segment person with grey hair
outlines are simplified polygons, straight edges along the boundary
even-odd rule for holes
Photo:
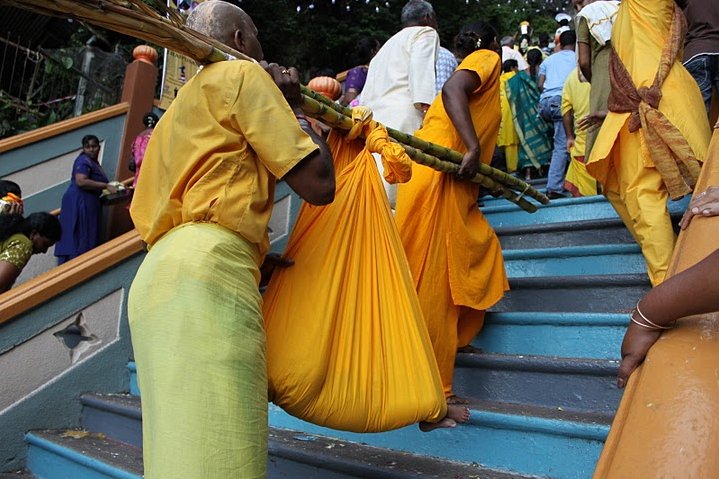
[[[256,60],[223,61],[207,65],[183,87],[155,127],[147,147],[130,212],[139,235],[149,249],[133,280],[128,299],[128,317],[142,398],[144,477],[148,479],[190,478],[195,479],[243,478],[256,479],[266,478],[268,438],[265,338],[259,285],[268,279],[272,266],[288,266],[292,262],[268,255],[267,227],[272,211],[276,178],[284,181],[303,199],[314,205],[329,204],[335,196],[335,178],[331,154],[323,140],[315,134],[300,108],[301,98],[298,70],[262,62],[263,53],[253,21],[241,8],[221,0],[208,0],[199,4],[189,15],[187,25]]]
[[[375,119],[387,126],[411,134],[421,126],[424,114],[435,97],[435,66],[439,44],[436,15],[431,4],[424,0],[411,0],[403,7],[401,19],[403,28],[385,43],[369,64],[366,83],[363,90],[361,102],[372,109]],[[384,184],[390,203],[393,208],[396,200],[396,185]],[[376,155],[378,166],[381,172],[381,162]]]
[[[518,71],[523,71],[528,70],[529,66],[527,62],[523,56],[520,52],[514,49],[514,38],[510,36],[503,36],[500,42],[502,53],[502,63],[508,60],[516,60],[518,65]]]

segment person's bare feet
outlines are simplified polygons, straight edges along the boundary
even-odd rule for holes
[[[469,404],[469,400],[463,397],[459,396],[453,394],[448,397],[447,396],[446,402],[447,400],[447,405],[464,405]]]
[[[470,412],[468,408],[464,406],[452,405],[448,404],[446,418],[450,418],[458,423],[465,423],[469,421],[470,416]]]
[[[419,429],[423,432],[429,432],[436,429],[445,428],[453,428],[457,425],[456,421],[445,416],[445,418],[433,423],[424,421],[419,423]]]
[[[457,352],[459,353],[478,354],[483,354],[484,350],[480,348],[474,347],[473,345],[469,344],[470,345],[463,346],[458,348]]]

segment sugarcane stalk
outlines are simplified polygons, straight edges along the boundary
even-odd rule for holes
[[[420,139],[415,136],[390,128],[386,127],[390,137],[405,145],[411,146],[430,155],[455,164],[461,164],[463,158],[462,154],[454,150],[429,142]],[[509,174],[480,162],[479,171],[482,175],[491,178],[507,187],[520,191],[525,196],[529,196],[544,204],[549,204],[549,198],[523,181]],[[311,98],[346,116],[351,116],[351,110],[304,86],[302,90],[303,95]]]
[[[342,114],[324,102],[320,103],[312,98],[305,97],[302,108],[307,115],[320,120],[332,127],[348,131],[353,125],[352,119]],[[460,169],[459,165],[441,159],[426,153],[416,148],[393,139],[401,146],[412,160],[418,163],[448,174],[456,174]],[[525,200],[522,196],[516,194],[500,183],[482,173],[478,173],[470,181],[478,183],[493,192],[500,192],[501,196],[514,203],[531,214],[537,210],[537,206]]]
[[[179,15],[172,12],[166,17],[144,4],[142,0],[0,0],[0,4],[11,5],[45,15],[65,17],[89,22],[104,28],[139,38],[186,55],[201,63],[211,63],[228,59],[228,55],[245,60],[255,61],[245,55],[217,41],[184,26]],[[333,126],[352,124],[347,112],[351,115],[349,110],[302,86],[304,109],[309,116],[318,115]],[[422,150],[424,153],[455,165],[461,163],[462,155],[458,152],[430,143],[396,130],[387,128],[389,135],[403,145]],[[483,164],[479,164],[482,179],[476,182],[487,183],[490,178],[495,186],[499,184],[522,191],[518,198],[531,205],[520,197],[526,194],[545,204],[549,202],[548,198],[517,178]],[[168,8],[155,1],[154,3],[164,11]],[[307,100],[313,100],[324,107],[312,104]]]
[[[537,211],[537,206],[523,198],[521,194],[517,195],[503,185],[478,172],[470,181],[477,183],[495,193],[498,192],[506,199],[516,204],[521,208],[529,213],[533,213]],[[455,174],[459,171],[460,166],[450,162],[444,161],[411,146],[399,143],[404,149],[412,160],[418,163],[449,174]]]

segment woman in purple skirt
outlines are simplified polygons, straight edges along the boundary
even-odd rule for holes
[[[85,135],[82,140],[82,152],[74,161],[70,184],[62,199],[62,204],[59,219],[62,226],[62,235],[60,241],[56,244],[54,253],[58,260],[58,264],[62,264],[96,247],[99,243],[102,209],[100,199],[101,192],[106,189],[111,193],[117,192],[115,188],[109,185],[109,181],[98,160],[100,149],[99,139],[93,135]]]

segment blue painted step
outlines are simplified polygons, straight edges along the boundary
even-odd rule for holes
[[[91,434],[75,438],[67,435],[67,431],[35,431],[27,434],[26,439],[28,445],[27,468],[40,479],[142,479],[142,458],[140,449],[129,445],[107,439],[100,434]],[[74,431],[75,434],[83,434],[83,431]]]
[[[294,431],[271,428],[269,432],[269,448],[268,477],[272,479],[303,479],[307,478],[328,479],[347,479],[368,478],[399,479],[459,477],[480,477],[488,479],[521,479],[527,476],[497,472],[476,466],[438,459],[406,454]],[[135,447],[129,451],[138,451],[142,441],[140,398],[123,395],[104,395],[84,394],[81,399],[83,405],[82,424],[85,430],[93,432],[86,441],[94,441],[98,436],[107,442],[99,455],[105,454],[105,449],[116,450],[119,443],[121,450],[128,445]],[[66,468],[76,467],[72,456],[66,456]],[[131,471],[141,471],[141,464],[129,467],[119,466]],[[69,446],[85,441],[84,437],[77,440],[70,440]],[[133,461],[142,461],[138,455]]]
[[[608,201],[602,196],[591,196],[587,197],[560,199],[551,201],[549,205],[540,205],[537,212],[530,214],[512,203],[506,201],[502,204],[480,208],[482,212],[493,227],[497,228],[533,224],[545,224],[598,219],[617,218],[616,212]],[[668,201],[669,213],[675,215],[680,214],[685,210],[690,199],[688,196],[678,201]]]
[[[646,265],[639,246],[635,244],[616,244],[608,245],[568,246],[564,247],[529,249],[510,249],[503,252],[507,274],[511,278],[525,277],[595,275],[624,274],[640,274],[646,272]]]
[[[360,434],[333,430],[311,424],[291,416],[276,406],[270,406],[270,424],[275,427],[292,429],[374,446],[468,463],[477,463],[484,467],[558,479],[589,479],[609,430],[609,422],[602,418],[571,415],[564,411],[496,404],[493,410],[483,404],[481,409],[472,409],[470,422],[450,430],[437,430],[430,433],[421,433],[415,425],[389,432],[372,434]]]
[[[624,313],[600,313],[530,312],[518,312],[488,313],[482,330],[472,343],[476,347],[480,348],[489,353],[546,356],[560,356],[572,358],[618,359],[620,353],[619,348],[629,320],[629,315]]]
[[[316,426],[288,415],[274,405],[270,405],[270,426],[294,430],[413,453],[441,457],[446,460],[476,463],[488,468],[509,471],[513,473],[544,476],[560,479],[579,479],[590,476],[609,427],[606,407],[603,414],[578,415],[576,419],[565,420],[569,412],[551,408],[527,407],[521,410],[515,405],[486,402],[481,404],[485,409],[472,411],[472,422],[450,431],[435,431],[431,433],[422,433],[414,426],[391,432],[378,434],[356,434],[333,430]],[[575,452],[573,459],[559,458],[551,449],[555,447]],[[605,375],[603,383],[609,389],[615,373],[615,364]],[[531,455],[517,454],[525,442],[532,443]],[[506,448],[513,449],[515,453],[507,453]],[[501,404],[491,409],[488,404]]]

